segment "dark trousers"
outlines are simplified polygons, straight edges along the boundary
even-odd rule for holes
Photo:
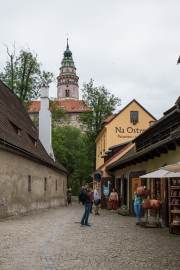
[[[87,224],[88,222],[88,220],[90,212],[91,204],[92,206],[91,202],[87,203],[84,203],[85,207],[85,211],[81,221],[82,224]]]
[[[94,201],[91,201],[90,212],[91,213],[92,212],[93,202]]]

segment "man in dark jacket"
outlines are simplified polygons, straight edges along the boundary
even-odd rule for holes
[[[85,211],[81,221],[80,224],[86,226],[90,226],[92,225],[88,224],[88,220],[90,212],[91,206],[91,202],[90,198],[92,194],[93,193],[89,193],[89,195],[87,190],[89,185],[87,183],[85,184],[84,185],[84,189],[83,187],[82,192],[85,198],[84,203],[85,207]]]

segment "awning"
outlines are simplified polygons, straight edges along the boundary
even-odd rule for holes
[[[163,170],[170,171],[168,172],[180,173],[180,162],[173,164],[162,167],[159,169]]]
[[[140,176],[140,178],[165,178],[176,177],[180,177],[180,172],[178,173],[171,172],[164,170],[160,169],[158,170],[153,172]]]

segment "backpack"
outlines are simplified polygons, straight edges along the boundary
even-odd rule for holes
[[[83,193],[83,190],[82,189],[78,196],[79,201],[83,203],[84,201],[85,203],[86,197]]]

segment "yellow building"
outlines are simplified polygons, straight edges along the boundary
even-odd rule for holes
[[[96,170],[104,163],[104,159],[109,151],[109,148],[112,146],[119,145],[126,142],[134,140],[136,137],[148,128],[150,124],[156,120],[149,112],[134,99],[126,106],[115,116],[111,116],[104,120],[103,125],[102,123],[102,128],[95,141],[96,145]]]
[[[162,208],[160,215],[162,219],[162,223],[166,226],[171,226],[172,219],[177,217],[172,215],[170,206],[171,198],[171,194],[168,188],[168,182],[167,178],[139,178],[143,175],[157,170],[163,166],[172,164],[180,161],[180,96],[175,103],[175,105],[162,114],[163,116],[136,138],[132,142],[133,148],[124,155],[122,155],[116,161],[108,162],[107,161],[103,169],[106,173],[102,178],[101,185],[107,185],[107,181],[111,181],[118,190],[120,201],[119,206],[126,205],[130,215],[134,215],[134,192],[138,186],[147,186],[151,191],[149,198],[152,199],[160,200],[162,204]],[[148,214],[152,217],[155,214],[150,210]],[[180,231],[180,226],[178,228],[178,234]],[[106,180],[106,175],[109,178]],[[169,218],[168,215],[168,210],[169,212]]]

